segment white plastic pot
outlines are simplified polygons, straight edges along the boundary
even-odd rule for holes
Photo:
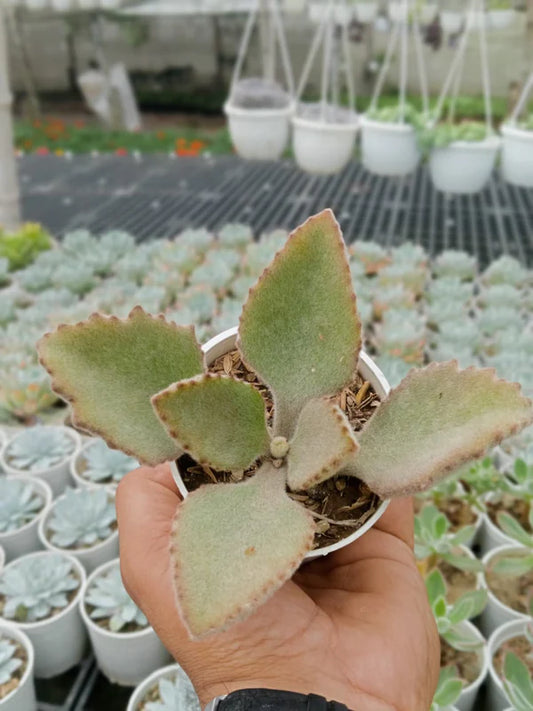
[[[365,24],[372,24],[376,20],[378,13],[378,2],[357,2],[354,7],[355,14],[356,18],[360,23]]]
[[[93,445],[96,440],[92,438],[88,441],[83,443],[80,450],[76,454],[75,456],[71,457],[70,464],[70,475],[76,487],[81,488],[90,489],[101,488],[102,485],[91,481],[82,476],[78,472],[78,468],[82,460],[87,449]]]
[[[464,13],[452,11],[440,11],[440,23],[443,31],[449,34],[455,34],[459,32],[463,26],[465,19]]]
[[[15,622],[15,626],[27,635],[33,645],[35,653],[35,678],[49,678],[61,674],[79,663],[84,656],[87,644],[87,638],[78,607],[86,577],[84,567],[71,555],[62,554],[71,562],[80,582],[78,590],[70,603],[63,610],[53,617],[34,622]],[[32,557],[53,555],[48,551],[30,554]],[[18,561],[12,561],[4,570],[16,565]]]
[[[421,157],[414,128],[410,124],[390,123],[372,120],[362,116],[361,121],[361,134],[362,160],[364,167],[372,173],[383,176],[398,177],[407,175],[415,170]]]
[[[10,444],[16,440],[22,433],[20,433],[10,440],[8,444],[4,449],[0,457],[0,468],[3,468],[8,475],[25,475],[42,479],[49,485],[52,490],[54,497],[61,495],[70,482],[69,470],[70,468],[70,458],[76,456],[81,446],[81,439],[79,434],[73,429],[69,427],[59,426],[53,426],[57,429],[63,430],[74,442],[75,446],[73,452],[60,462],[52,467],[45,469],[31,471],[17,469],[8,464],[7,459]]]
[[[384,500],[372,516],[356,531],[349,536],[329,546],[313,550],[306,555],[306,560],[310,560],[327,555],[348,545],[359,538],[375,524],[383,514],[388,506],[390,500]],[[370,357],[362,350],[360,357],[358,368],[360,375],[364,380],[368,380],[378,396],[382,401],[390,391],[390,387],[382,372]],[[202,348],[205,355],[207,366],[211,365],[216,359],[233,349],[235,345],[237,334],[237,327],[225,331],[208,341]],[[171,464],[171,470],[181,496],[185,499],[189,493],[183,481],[177,466],[174,460]]]
[[[104,540],[90,547],[77,549],[64,549],[53,544],[46,535],[49,520],[53,514],[56,503],[64,498],[64,495],[57,499],[49,506],[40,520],[38,527],[38,533],[39,539],[43,547],[56,553],[66,553],[76,558],[84,567],[88,575],[100,566],[116,558],[119,554],[119,546],[118,529],[112,532],[111,536]],[[114,494],[109,490],[109,497],[114,499]]]
[[[52,491],[50,487],[44,480],[27,476],[20,475],[15,477],[8,477],[27,481],[28,484],[32,486],[34,492],[42,498],[43,502],[43,507],[30,522],[13,531],[0,533],[0,545],[4,548],[6,555],[6,559],[10,561],[19,557],[36,551],[42,548],[38,533],[39,524],[52,500]]]
[[[488,10],[488,16],[489,26],[493,29],[499,30],[508,28],[513,22],[516,16],[515,10],[511,8],[506,10],[502,9]]]
[[[503,644],[511,639],[524,635],[529,621],[527,620],[516,620],[506,623],[495,630],[488,641],[489,671],[487,682],[487,695],[488,703],[486,711],[502,711],[509,708],[509,700],[505,692],[502,680],[497,673],[494,666],[493,658]]]
[[[253,160],[276,160],[280,158],[288,144],[290,129],[290,119],[294,112],[294,106],[292,102],[288,107],[277,109],[246,109],[233,106],[229,101],[224,106],[224,111],[228,119],[231,138],[237,152],[242,158]]]
[[[483,636],[475,626],[470,622],[466,621],[461,624],[469,629],[484,643],[479,653],[479,657],[481,664],[481,670],[477,679],[470,684],[464,687],[459,698],[455,703],[458,711],[472,711],[478,693],[481,686],[487,677],[489,666],[489,661],[488,646]]]
[[[488,600],[487,605],[481,615],[480,626],[482,630],[487,637],[491,635],[497,628],[507,623],[515,621],[522,621],[532,619],[527,615],[519,612],[504,604],[496,597],[487,584],[485,579],[484,584],[488,592]],[[519,546],[516,542],[512,545],[506,545],[493,549],[482,558],[485,571],[495,556],[504,552],[519,551],[525,552],[526,548]]]
[[[128,633],[112,632],[99,626],[90,618],[85,606],[85,599],[87,592],[95,578],[119,566],[121,561],[116,559],[101,566],[90,575],[85,585],[79,605],[81,616],[88,632],[98,665],[101,671],[111,682],[126,686],[134,686],[144,679],[147,675],[167,664],[171,658],[153,629],[149,627],[140,631]]]
[[[481,191],[489,180],[495,165],[501,142],[499,137],[494,136],[478,142],[457,141],[444,148],[436,148],[431,151],[429,163],[431,179],[436,189],[446,193],[469,194]]]
[[[481,556],[485,556],[489,552],[496,548],[503,546],[510,546],[515,547],[518,545],[516,540],[508,536],[495,524],[487,513],[482,515],[483,522],[478,537],[478,544],[480,548],[480,552]],[[493,497],[489,494],[486,501],[490,502]]]
[[[295,116],[292,120],[293,128],[293,148],[297,164],[304,171],[315,174],[335,174],[342,170],[353,157],[358,126],[355,117],[353,123],[342,123],[334,124]]]
[[[34,652],[32,644],[27,635],[22,632],[13,625],[10,624],[0,623],[0,636],[5,636],[22,645],[26,654],[26,668],[22,677],[16,689],[0,701],[0,711],[37,711],[37,704],[33,678],[34,666]]]
[[[137,686],[129,700],[126,711],[139,711],[139,707],[148,692],[158,684],[160,679],[165,679],[173,680],[178,674],[186,676],[185,673],[178,664],[172,664],[154,672]]]
[[[502,156],[502,173],[505,180],[510,183],[520,187],[533,188],[533,131],[529,131],[510,125],[505,125],[500,129],[503,137]]]

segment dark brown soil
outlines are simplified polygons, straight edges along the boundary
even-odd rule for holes
[[[505,512],[513,515],[527,532],[533,533],[533,530],[530,525],[528,519],[530,508],[530,504],[526,501],[508,494],[504,494],[499,502],[487,502],[487,512],[492,522],[497,526],[497,514],[500,512]]]
[[[348,536],[363,525],[366,520],[375,512],[380,503],[379,497],[372,493],[364,483],[352,477],[337,476],[307,491],[290,493],[291,497],[300,502],[317,515],[317,532],[315,536],[315,548],[328,546]],[[358,375],[352,384],[343,390],[335,400],[347,416],[354,430],[359,431],[370,418],[379,404],[378,396]],[[210,372],[227,374],[250,383],[261,393],[266,403],[267,418],[270,425],[272,421],[273,413],[272,398],[267,388],[257,380],[257,376],[244,365],[236,349],[217,359],[209,369]],[[233,481],[231,472],[220,472],[198,464],[187,455],[183,455],[178,461],[185,485],[190,492],[204,484]],[[258,467],[257,462],[244,473],[245,478],[254,474]],[[335,521],[350,521],[350,525],[338,525]]]
[[[457,650],[450,646],[445,640],[441,638],[441,668],[448,666],[454,666],[457,671],[457,676],[465,681],[469,684],[473,683],[478,677],[481,672],[481,664],[477,652],[466,652]]]
[[[492,566],[504,556],[500,555],[492,558],[485,572],[486,581],[489,588],[500,602],[518,612],[528,614],[528,603],[533,591],[533,568],[527,573],[521,576],[512,576],[496,573],[492,570]],[[519,553],[511,553],[505,553],[505,557],[524,557]]]
[[[448,591],[447,601],[452,604],[456,602],[462,595],[468,592],[476,590],[477,586],[477,578],[475,573],[470,571],[464,571],[454,567],[442,559],[438,561],[437,566],[445,579]]]
[[[493,660],[495,669],[499,676],[503,678],[504,659],[507,652],[512,652],[524,662],[529,670],[530,676],[533,676],[533,646],[525,636],[519,636],[506,641],[498,650],[494,656]]]
[[[7,639],[14,644],[16,648],[12,658],[14,658],[22,660],[22,664],[12,675],[11,679],[4,684],[0,684],[0,701],[4,699],[18,687],[27,667],[27,656],[24,647],[14,639],[8,637]]]

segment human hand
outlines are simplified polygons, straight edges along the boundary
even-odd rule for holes
[[[317,694],[343,703],[355,711],[428,711],[439,675],[439,638],[413,552],[413,512],[411,500],[394,500],[376,525],[360,539],[336,553],[302,566],[295,576],[247,620],[200,641],[191,641],[177,612],[173,590],[169,546],[171,526],[180,498],[168,464],[153,468],[142,467],[126,476],[116,491],[122,577],[131,596],[142,609],[164,644],[190,677],[204,706],[214,697],[244,688],[269,688]]]

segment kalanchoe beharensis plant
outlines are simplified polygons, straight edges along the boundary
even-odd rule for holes
[[[95,620],[107,620],[110,631],[115,632],[127,631],[124,629],[129,625],[137,629],[148,627],[148,622],[146,617],[129,596],[122,582],[119,565],[95,578],[85,594],[85,604],[90,606],[89,616]]]
[[[233,474],[234,483],[206,485],[193,492],[178,510],[171,535],[176,597],[184,620],[192,636],[199,637],[247,616],[289,579],[314,544],[315,524],[310,512],[286,493],[309,489],[339,473],[359,478],[380,498],[404,495],[428,487],[454,468],[532,421],[531,403],[520,394],[519,386],[496,380],[493,370],[459,370],[454,361],[411,372],[380,406],[356,438],[349,421],[333,399],[355,379],[361,346],[361,333],[345,245],[333,214],[328,210],[312,218],[294,232],[250,292],[241,315],[237,343],[242,360],[270,390],[273,402],[273,423],[268,425],[262,394],[248,383],[225,375],[207,373],[203,355],[192,328],[180,327],[135,308],[125,321],[96,314],[76,326],[62,326],[39,341],[40,359],[52,376],[54,390],[72,404],[75,425],[101,436],[111,445],[151,465],[178,458],[184,450],[199,463]],[[256,474],[235,482],[254,463]]]
[[[50,517],[47,522],[47,535],[52,544],[61,548],[79,548],[95,546],[108,538],[113,532],[113,526],[116,522],[116,514],[114,500],[110,493],[104,489],[84,490],[67,488],[66,492],[53,504]]]
[[[44,506],[44,500],[38,495],[36,495],[34,488],[31,484],[18,479],[4,477],[0,479],[0,534],[6,533],[17,530],[31,521]]]

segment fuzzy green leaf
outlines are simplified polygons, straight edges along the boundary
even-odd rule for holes
[[[204,359],[192,328],[179,327],[164,320],[163,316],[153,317],[136,306],[125,320],[95,314],[86,321],[73,326],[63,326],[41,338],[38,347],[41,362],[51,375],[53,390],[71,404],[74,424],[82,429],[104,438],[109,445],[151,465],[170,460],[179,455],[180,449],[165,431],[152,409],[150,397],[173,382],[201,373],[204,368]]]
[[[533,536],[528,533],[514,517],[504,512],[499,512],[497,515],[497,521],[499,526],[504,533],[526,547],[533,547]]]
[[[339,471],[349,458],[357,451],[358,446],[349,422],[340,408],[330,401],[321,399],[311,401],[305,405],[299,417],[294,437],[290,444],[290,450],[287,458],[288,470],[288,486],[294,491],[310,488],[328,479]]]
[[[254,477],[237,484],[206,485],[189,495],[177,511],[172,534],[172,553],[177,601],[184,621],[193,639],[224,628],[234,622],[244,619],[289,579],[313,545],[315,527],[312,517],[302,506],[288,498],[285,489],[286,471],[266,463]]]
[[[516,555],[512,556],[508,554],[506,557],[502,557],[490,564],[490,570],[495,573],[503,576],[518,577],[530,573],[533,569],[533,555]]]
[[[446,586],[443,575],[441,573],[438,569],[434,569],[425,579],[426,589],[431,606],[437,599],[446,597]]]
[[[226,376],[206,374],[198,377],[177,383],[152,397],[154,409],[169,433],[181,446],[187,452],[200,463],[224,470],[244,470],[269,449],[269,437],[266,424],[265,403],[259,392],[249,384]]]
[[[356,310],[347,255],[340,229],[331,211],[326,210],[307,221],[292,234],[250,293],[241,315],[238,345],[244,360],[270,388],[274,396],[275,414],[274,430],[276,435],[292,436],[300,410],[308,400],[336,393],[352,380],[356,372],[361,341],[361,326]]]
[[[521,659],[511,652],[507,652],[504,659],[504,686],[509,697],[517,711],[526,711],[533,708],[533,682],[528,669]]]
[[[493,370],[469,368],[461,372],[453,361],[413,370],[380,406],[358,436],[360,448],[347,472],[360,478],[376,493],[383,498],[406,495],[426,489],[465,462],[481,457],[488,448],[496,445],[504,438],[519,431],[533,421],[531,402],[521,394],[519,386],[496,378]]]
[[[468,592],[461,596],[454,604],[449,614],[449,618],[452,625],[454,625],[477,616],[483,611],[486,606],[488,597],[486,588]]]
[[[483,566],[482,561],[474,557],[470,557],[469,555],[464,555],[449,553],[443,553],[441,557],[448,563],[454,567],[460,570],[472,572],[483,572]]]

